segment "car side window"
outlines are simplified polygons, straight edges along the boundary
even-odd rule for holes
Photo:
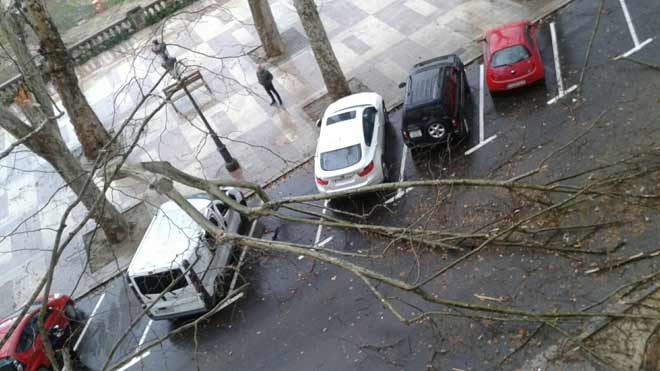
[[[529,25],[527,25],[526,27],[525,25],[525,30],[524,34],[526,38],[526,39],[530,46],[535,47],[535,46],[532,35],[533,29],[534,28]]]
[[[38,323],[39,313],[37,312],[28,322],[20,336],[16,349],[16,353],[21,353],[26,351],[32,346],[34,341],[38,334]],[[44,322],[45,324],[53,309],[47,309],[47,310]]]
[[[363,112],[363,127],[364,139],[367,146],[371,146],[375,125],[375,120],[377,112],[376,107],[367,107]]]

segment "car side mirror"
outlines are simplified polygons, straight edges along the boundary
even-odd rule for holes
[[[321,123],[322,123],[321,119],[319,119],[316,121],[316,125],[319,129],[321,127]]]
[[[400,84],[399,82],[398,88],[402,89],[403,88],[406,86],[406,82],[401,82]]]

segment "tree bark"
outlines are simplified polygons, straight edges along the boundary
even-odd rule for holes
[[[85,157],[93,162],[98,156],[100,150],[110,142],[110,136],[91,107],[79,86],[73,62],[63,41],[54,23],[39,0],[23,0],[22,5],[22,11],[27,17],[40,42],[40,52],[46,59],[48,63],[48,69],[54,85],[60,96],[82,147]]]
[[[123,241],[129,233],[129,227],[121,213],[108,201],[92,181],[85,186],[90,174],[82,168],[79,162],[67,147],[60,133],[55,120],[49,119],[43,129],[35,133],[28,139],[24,143],[31,151],[48,161],[62,177],[81,200],[82,204],[90,211],[92,217],[103,230],[108,241],[115,243]],[[0,126],[19,139],[34,131],[31,127],[4,109],[0,108]],[[24,111],[27,116],[38,120],[38,111],[33,107],[27,106]],[[41,118],[46,117],[41,114]]]
[[[36,154],[48,161],[81,199],[82,203],[91,212],[95,220],[103,230],[109,242],[116,243],[123,241],[129,232],[128,225],[124,218],[112,204],[107,201],[95,184],[89,183],[83,195],[84,184],[89,174],[83,168],[67,147],[62,137],[55,119],[51,100],[48,94],[47,86],[26,45],[20,15],[9,10],[0,15],[0,32],[8,43],[15,55],[17,65],[22,75],[24,84],[27,87],[29,98],[35,98],[19,105],[32,125],[27,124],[3,109],[0,109],[0,126],[17,138],[22,138],[28,135],[43,124],[42,129],[32,135],[23,144]],[[103,198],[94,209],[95,200],[100,197]]]
[[[319,15],[314,0],[294,0],[294,5],[300,18],[311,48],[315,57],[323,78],[329,95],[335,100],[351,94],[349,86],[330,43]]]
[[[274,19],[268,0],[248,0],[254,23],[256,29],[267,57],[270,58],[280,55],[284,50],[284,44]]]

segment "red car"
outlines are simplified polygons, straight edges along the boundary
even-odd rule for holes
[[[491,92],[503,91],[529,85],[544,78],[544,69],[538,46],[536,34],[536,26],[525,20],[504,25],[487,31],[483,49],[484,63],[486,67],[486,83]]]
[[[51,364],[45,353],[42,341],[37,328],[38,315],[41,306],[41,302],[35,302],[10,336],[0,350],[0,371],[45,371],[50,369]],[[78,316],[73,301],[66,295],[55,294],[49,296],[48,306],[45,319],[45,326],[55,350],[61,349],[66,343],[73,331],[72,327],[78,322]],[[22,309],[20,309],[7,318],[0,321],[0,339],[2,339],[15,322],[18,315]]]

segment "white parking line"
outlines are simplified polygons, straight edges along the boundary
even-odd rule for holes
[[[117,369],[117,371],[124,371],[141,361],[143,359],[148,357],[151,353],[150,351],[147,351],[134,358],[123,366]]]
[[[320,240],[323,228],[323,226],[324,225],[320,224],[317,229],[316,236],[314,241],[314,245],[318,245],[318,244]],[[328,210],[326,209],[329,203],[329,200],[325,200],[322,213],[324,216]]]
[[[484,81],[485,80],[484,65],[482,64],[480,65],[479,98],[479,144],[465,152],[466,156],[471,154],[475,152],[479,149],[493,140],[498,136],[494,135],[485,140],[484,117],[484,99],[485,92]]]
[[[548,101],[547,104],[549,105],[553,104],[571,92],[577,89],[577,85],[573,85],[568,90],[564,90],[562,77],[561,72],[561,68],[556,33],[555,23],[551,21],[550,25],[552,45],[554,60],[555,69],[558,88],[558,95],[554,98]]]
[[[99,308],[105,297],[105,293],[103,293],[100,297],[96,304],[80,334],[75,344],[74,343],[73,351],[77,350],[85,334],[88,329],[91,322],[93,318],[96,314]]]
[[[138,349],[140,349],[142,345],[143,345],[145,341],[149,331],[152,325],[153,321],[154,320],[149,320],[149,321],[139,341],[138,345]]]
[[[625,0],[620,0],[620,4],[622,8],[634,45],[633,49],[632,49],[625,53],[615,58],[615,59],[619,59],[623,57],[627,57],[632,54],[638,51],[648,44],[654,39],[650,38],[641,43],[640,43],[627,7]]]
[[[402,147],[401,161],[400,166],[399,182],[403,181],[404,180],[407,157],[408,149],[405,143]]]

